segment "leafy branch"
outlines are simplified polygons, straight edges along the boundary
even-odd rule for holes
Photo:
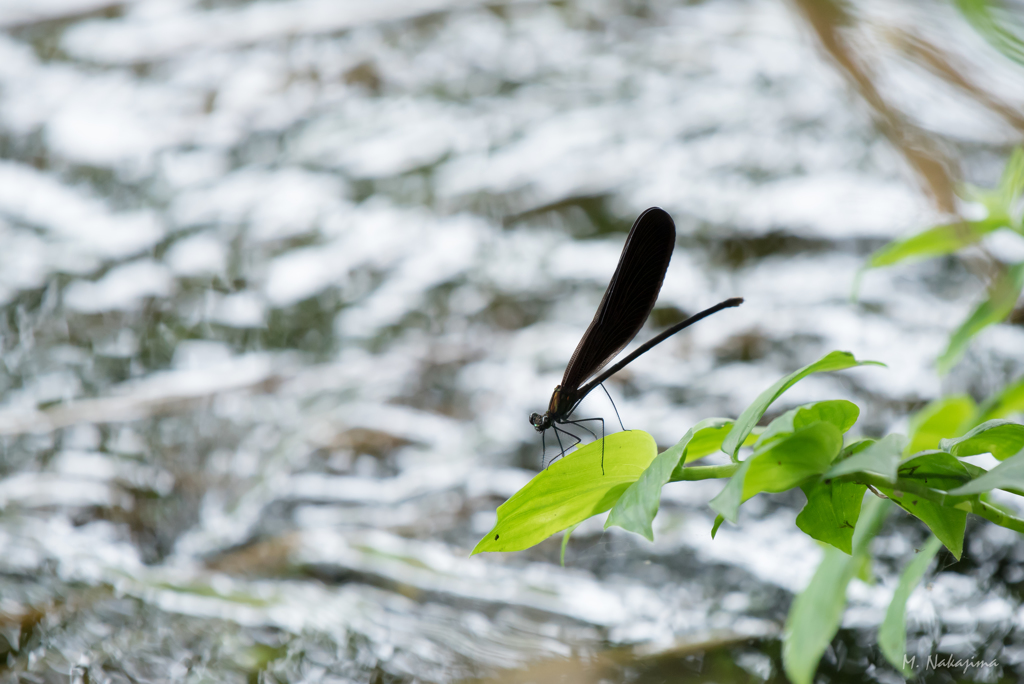
[[[964,199],[977,203],[986,215],[976,220],[958,219],[891,242],[874,253],[867,262],[864,270],[894,265],[909,260],[931,258],[952,254],[980,242],[987,235],[1003,228],[1024,238],[1024,217],[1020,200],[1024,191],[1024,149],[1019,148],[1012,152],[996,189],[988,189],[965,185],[960,192]],[[971,339],[988,326],[1005,320],[1013,311],[1024,287],[1024,262],[1006,264],[993,260],[995,267],[987,285],[987,295],[951,335],[947,347],[937,361],[939,373],[946,374],[962,357]],[[979,10],[987,4],[976,0],[958,2],[963,12]]]
[[[870,558],[870,543],[894,504],[927,525],[935,539],[907,566],[879,634],[880,647],[893,666],[902,671],[905,645],[905,602],[940,546],[945,546],[954,557],[961,558],[968,513],[1017,532],[1024,532],[1024,519],[984,500],[994,488],[1024,497],[1024,426],[1001,418],[1024,408],[1024,382],[1013,385],[979,406],[967,397],[948,397],[928,405],[911,423],[911,435],[891,434],[879,440],[848,438],[861,410],[847,400],[828,400],[798,406],[778,416],[762,429],[756,427],[770,406],[790,387],[809,375],[881,363],[856,360],[851,353],[835,351],[779,380],[759,395],[737,419],[708,418],[691,427],[677,444],[659,454],[653,437],[641,431],[624,431],[580,448],[544,470],[497,509],[497,523],[472,552],[523,550],[608,510],[605,527],[618,526],[654,541],[653,521],[659,509],[662,488],[669,482],[723,479],[726,485],[708,504],[717,514],[712,537],[725,520],[738,523],[741,504],[757,495],[800,488],[808,500],[795,521],[802,531],[826,545],[826,554],[809,586],[794,601],[784,631],[783,658],[787,674],[797,684],[809,684],[821,656],[839,627],[845,603],[846,586]],[[990,453],[1001,462],[989,471],[961,459],[983,453]],[[732,462],[715,465],[690,465],[716,452],[724,452]],[[603,448],[605,472],[600,471]]]

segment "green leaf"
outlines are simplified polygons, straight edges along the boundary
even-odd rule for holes
[[[775,441],[755,453],[742,464],[723,489],[710,503],[711,508],[731,522],[737,522],[739,504],[760,492],[781,492],[803,483],[809,478],[825,472],[842,447],[842,435],[837,427],[831,423],[817,422],[801,429],[789,436]]]
[[[744,479],[743,500],[748,499],[760,492],[781,492],[798,485],[811,477],[824,473],[842,449],[842,434],[836,426],[822,421],[800,429],[788,437],[775,441],[753,454],[749,460],[751,465]]]
[[[890,507],[888,502],[871,496],[864,506],[852,540],[853,556],[848,556],[831,546],[825,548],[824,557],[807,587],[794,600],[786,620],[783,636],[783,658],[784,670],[793,684],[811,684],[820,659],[837,631],[846,605],[846,590],[851,579],[863,565],[871,540],[878,532]]]
[[[932,401],[911,418],[909,427],[910,441],[904,453],[915,453],[925,450],[938,448],[941,439],[952,437],[962,434],[976,410],[976,405],[973,399],[966,395],[954,395]]]
[[[984,468],[974,465],[965,460],[962,460],[961,463],[968,471],[972,479],[975,479],[982,476],[988,471]]]
[[[990,453],[999,460],[1004,460],[1018,453],[1024,446],[1024,426],[1007,420],[990,420],[974,428],[960,438],[941,440],[940,447],[954,455],[960,457],[986,453]]]
[[[903,672],[905,677],[912,677],[914,673],[909,668],[905,667],[904,660],[906,653],[906,625],[905,620],[906,604],[910,596],[925,574],[932,560],[942,545],[937,537],[931,536],[926,544],[903,571],[878,633],[878,643],[887,660],[899,671]]]
[[[560,565],[565,568],[565,554],[570,537],[573,531],[578,527],[579,523],[572,525],[564,531],[561,545],[560,556]]]
[[[853,425],[859,416],[859,408],[851,402],[844,400],[830,400],[799,406],[784,413],[771,422],[754,443],[755,450],[778,438],[792,433],[796,430],[815,422],[822,421],[834,424],[842,433],[846,433]]]
[[[998,488],[1017,493],[1024,489],[1024,451],[1020,451],[1015,455],[1007,459],[992,469],[959,487],[952,489],[949,493],[957,496],[979,494]]]
[[[808,500],[805,506],[795,520],[799,528],[814,539],[830,544],[848,554],[852,554],[852,542],[854,530],[859,516],[864,495],[867,489],[866,485],[848,482],[831,482],[816,482],[803,488]]]
[[[1012,28],[1008,17],[997,10],[998,4],[990,0],[954,0],[956,6],[977,32],[996,49],[1006,57],[1024,66],[1024,39],[1016,32]]]
[[[738,519],[738,508],[744,500],[743,493],[745,476],[750,467],[752,459],[748,459],[742,463],[738,469],[729,480],[721,492],[709,502],[709,506],[720,516],[735,524]]]
[[[738,451],[771,404],[795,383],[813,373],[838,371],[861,365],[874,365],[885,366],[881,363],[873,361],[858,362],[850,352],[833,351],[819,360],[800,369],[784,377],[760,394],[754,402],[744,410],[723,442],[721,450],[728,454],[736,461]]]
[[[962,553],[967,511],[946,506],[924,499],[917,495],[888,488],[880,489],[905,510],[924,522],[959,561]],[[905,461],[899,469],[899,478],[919,481],[927,486],[947,492],[954,490],[972,478],[968,469],[953,456],[944,452],[927,452]]]
[[[825,479],[830,479],[858,472],[863,472],[878,475],[893,483],[896,481],[898,467],[908,439],[900,434],[895,433],[889,435],[877,442],[870,443],[849,456],[837,462],[825,475]]]
[[[978,416],[974,421],[979,424],[994,419],[1024,413],[1024,378],[1019,379],[985,401],[978,409]]]
[[[854,577],[869,585],[874,585],[876,582],[875,578],[872,572],[872,559],[870,554],[861,554],[859,557],[861,561],[856,568]]]
[[[980,240],[986,234],[1006,225],[1006,218],[998,216],[991,216],[978,221],[960,221],[953,223],[938,225],[906,238],[890,242],[872,255],[867,264],[868,269],[892,265],[911,258],[924,259],[953,253]]]
[[[940,505],[912,494],[897,495],[892,490],[885,488],[880,488],[893,502],[925,523],[928,527],[943,543],[950,552],[959,560],[962,554],[967,512],[963,510]]]
[[[824,557],[806,589],[797,596],[787,617],[783,638],[783,652],[784,670],[793,684],[811,684],[820,659],[837,631],[846,605],[846,589],[856,570],[856,566],[847,555],[831,546],[824,549]]]
[[[724,521],[724,517],[720,515],[717,515],[714,521],[713,526],[711,532],[712,539],[714,539],[716,535],[718,530]]]
[[[699,429],[695,426],[696,431],[687,447],[684,463],[688,464],[720,450],[723,441],[733,426],[733,420],[721,418],[713,418],[700,421],[697,426],[708,425]]]
[[[1007,162],[1000,180],[998,191],[1002,201],[1002,205],[1008,214],[1012,212],[1012,205],[1024,192],[1024,147],[1015,148]]]
[[[695,443],[700,449],[718,449],[717,445],[728,431],[731,421],[720,418],[711,418],[703,420],[686,432],[683,438],[674,446],[657,456],[637,480],[629,486],[618,500],[607,519],[605,527],[618,526],[641,535],[653,542],[652,522],[659,508],[661,492],[664,485],[670,481],[673,472],[682,461],[689,460],[689,447]],[[711,433],[710,439],[706,433]]]
[[[971,315],[951,335],[947,348],[937,361],[938,370],[941,375],[946,374],[959,360],[965,351],[971,339],[987,326],[1003,321],[1013,310],[1024,286],[1024,263],[1006,268],[990,286],[987,299],[980,303]]]
[[[1017,210],[1016,201],[1024,190],[1024,149],[1016,148],[1008,160],[1003,172],[999,184],[995,190],[979,188],[967,184],[963,187],[965,198],[982,203],[985,207],[990,217],[1001,217],[1007,226],[1016,231],[1021,232],[1021,216]]]
[[[876,443],[879,441],[871,438],[856,438],[847,442],[842,451],[838,460],[842,460],[848,458],[853,455]]]
[[[930,487],[946,491],[963,483],[971,478],[971,474],[966,465],[947,452],[935,450],[923,452],[915,455],[901,464],[898,470],[898,478],[903,479],[911,479],[916,480]]]
[[[657,454],[656,444],[652,436],[637,429],[613,434],[604,439],[604,476],[601,467],[602,451],[601,440],[592,442],[551,465],[541,472],[497,509],[498,520],[495,526],[474,548],[471,555],[484,551],[505,552],[526,549],[563,530],[611,508],[628,486],[637,480]]]

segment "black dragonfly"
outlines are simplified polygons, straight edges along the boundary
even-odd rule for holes
[[[576,425],[596,435],[580,423],[597,420],[601,422],[603,440],[604,418],[569,419],[582,399],[606,380],[640,356],[676,333],[704,318],[723,309],[738,306],[743,302],[743,298],[730,298],[696,314],[662,332],[606,370],[600,372],[638,333],[655,305],[675,246],[675,225],[668,213],[656,206],[643,211],[631,228],[615,271],[593,319],[569,361],[560,384],[555,387],[546,413],[531,413],[530,422],[543,435],[547,429],[553,428],[563,456],[565,451],[558,433],[568,434],[579,442],[579,438],[558,426]],[[602,473],[604,457],[602,446]]]

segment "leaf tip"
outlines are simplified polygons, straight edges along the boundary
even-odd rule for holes
[[[724,517],[719,514],[715,520],[711,532],[711,536],[714,540],[720,527],[724,521]]]
[[[612,527],[619,527],[627,531],[641,535],[649,541],[654,542],[653,528],[649,523],[645,525],[641,523],[631,522],[625,519],[621,520],[610,515],[605,522],[604,529],[606,530]]]
[[[480,540],[469,554],[470,557],[483,552],[493,551],[495,549],[487,548],[495,541],[497,541],[499,535],[492,530]]]

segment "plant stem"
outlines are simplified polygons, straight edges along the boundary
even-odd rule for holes
[[[979,500],[974,495],[962,496],[954,496],[926,486],[912,479],[898,478],[894,486],[881,477],[861,472],[838,478],[837,480],[859,483],[891,491],[897,494],[911,494],[944,506],[966,510],[1003,527],[1024,533],[1024,519],[1018,518]]]
[[[854,482],[893,492],[898,496],[905,494],[911,494],[944,506],[959,508],[971,512],[996,524],[1024,534],[1024,520],[1009,514],[991,505],[979,500],[974,496],[953,496],[943,491],[931,488],[913,479],[899,478],[894,484],[880,476],[861,472],[837,478],[836,481]],[[670,482],[729,478],[740,468],[739,463],[726,465],[677,467],[672,474]]]
[[[692,466],[678,467],[673,471],[670,482],[679,481],[692,481],[699,480],[728,478],[732,476],[740,466],[740,464],[725,464],[727,465],[707,466]]]
[[[836,478],[837,481],[858,483],[893,492],[901,499],[903,494],[912,494],[944,506],[954,507],[958,504],[971,501],[972,496],[952,496],[943,491],[931,488],[913,479],[898,478],[895,484],[880,476],[862,472]]]
[[[1024,520],[1008,514],[997,508],[981,501],[973,501],[971,512],[996,524],[1024,534]]]

